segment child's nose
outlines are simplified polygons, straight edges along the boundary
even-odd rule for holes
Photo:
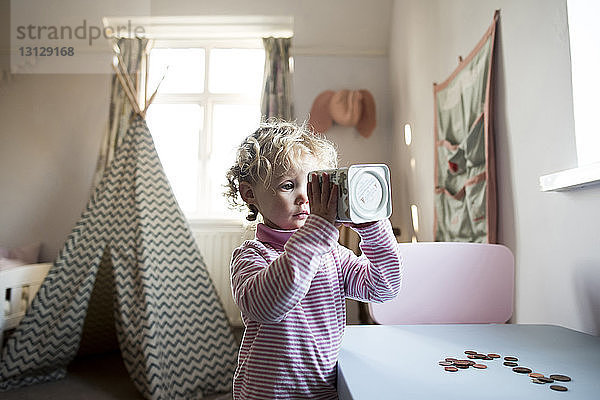
[[[308,202],[308,198],[307,191],[305,190],[301,190],[298,194],[296,202],[301,205]]]

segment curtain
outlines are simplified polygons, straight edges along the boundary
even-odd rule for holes
[[[262,39],[265,50],[265,66],[263,86],[263,91],[261,101],[261,115],[266,119],[274,117],[290,121],[294,119],[294,110],[292,92],[292,69],[290,65],[290,58],[291,38],[277,38],[271,37]]]
[[[94,188],[102,177],[105,170],[114,157],[114,154],[135,115],[132,106],[128,100],[124,90],[118,79],[116,74],[113,74],[111,85],[111,95],[109,111],[108,125],[103,138],[99,155],[93,183]],[[137,93],[140,93],[140,87],[144,73],[142,67],[143,61],[147,53],[148,39],[136,38],[134,39],[122,38],[116,41],[115,45],[118,49],[131,80],[136,85]]]

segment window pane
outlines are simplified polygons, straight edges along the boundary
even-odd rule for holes
[[[213,93],[241,93],[260,96],[264,66],[264,49],[214,49],[210,51],[209,82],[209,91]]]
[[[218,196],[224,192],[223,185],[226,183],[225,176],[227,169],[233,164],[237,148],[243,139],[258,128],[258,124],[260,120],[260,109],[258,105],[215,105],[213,109],[213,130],[212,134],[213,140],[211,158],[209,164],[209,174],[210,186],[215,194],[212,199],[211,209],[216,213],[223,215],[233,215],[225,203],[222,196]]]
[[[200,48],[186,49],[162,49],[158,48],[151,51],[149,62],[149,81],[148,89],[150,93],[148,96],[154,91],[161,78],[165,76],[159,89],[159,93],[202,93],[204,90],[205,68],[205,50]]]
[[[147,115],[147,122],[163,167],[172,187],[179,204],[185,214],[194,214],[197,210],[198,176],[198,154],[199,138],[203,124],[204,116],[202,107],[195,104],[152,104],[149,109]]]

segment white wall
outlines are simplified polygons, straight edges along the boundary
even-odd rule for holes
[[[393,0],[377,0],[367,3],[363,0],[251,0],[214,0],[210,1],[184,0],[150,0],[152,16],[211,15],[251,15],[294,16],[294,26],[295,47],[301,51],[327,52],[331,50],[352,53],[357,51],[374,53],[387,51],[389,40],[390,13]]]
[[[565,0],[485,0],[396,0],[394,4],[390,43],[390,63],[394,124],[395,170],[405,172],[397,175],[393,187],[407,189],[394,199],[406,216],[411,203],[417,204],[421,210],[419,240],[433,240],[433,82],[442,82],[457,65],[457,56],[467,56],[491,22],[494,10],[501,9],[496,48],[495,117],[499,218],[499,241],[512,249],[516,262],[516,300],[513,322],[557,324],[593,334],[600,334],[600,237],[597,226],[600,216],[600,185],[568,192],[542,193],[538,187],[538,176],[577,166],[574,133]],[[408,149],[403,143],[403,127],[406,122],[413,124],[413,143]],[[410,156],[416,158],[416,169],[412,172],[409,165]],[[407,220],[396,222],[408,228]]]
[[[7,83],[1,83],[0,96],[0,246],[15,247],[35,242],[42,243],[41,260],[53,261],[66,238],[81,214],[90,194],[92,177],[95,168],[101,137],[107,121],[109,86],[109,77],[105,75],[16,75]]]
[[[295,88],[296,115],[299,121],[308,119],[313,101],[317,95],[326,90],[357,89],[367,89],[373,94],[376,104],[377,125],[372,135],[368,138],[361,136],[354,128],[335,125],[330,128],[326,134],[329,139],[336,143],[340,157],[340,165],[348,165],[354,163],[390,162],[392,155],[389,144],[393,140],[391,123],[392,119],[390,106],[391,94],[388,82],[389,71],[388,69],[389,61],[387,56],[363,57],[304,56],[300,55],[295,57]]]

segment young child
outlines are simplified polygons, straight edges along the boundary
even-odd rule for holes
[[[401,276],[401,261],[389,220],[349,226],[360,234],[363,255],[358,257],[350,250],[338,244],[339,231],[334,225],[337,207],[337,185],[329,186],[329,176],[323,175],[322,190],[317,178],[308,183],[308,173],[317,169],[336,168],[338,155],[330,142],[308,131],[306,127],[284,122],[269,122],[247,137],[238,149],[236,161],[227,173],[228,185],[227,195],[233,204],[246,205],[250,211],[247,220],[255,220],[260,212],[264,222],[257,225],[256,239],[247,241],[233,252],[231,264],[231,280],[233,297],[241,312],[245,328],[233,385],[233,399],[337,399],[336,382],[336,364],[346,322],[345,297],[365,301],[382,302],[394,298],[400,288]]]

